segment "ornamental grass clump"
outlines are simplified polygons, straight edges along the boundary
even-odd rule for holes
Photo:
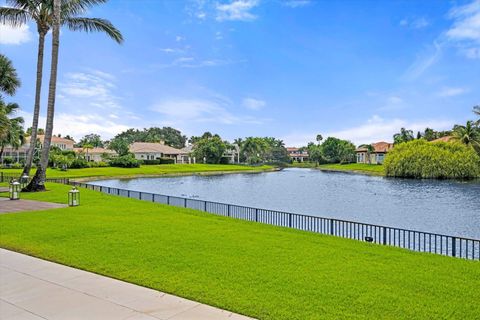
[[[435,142],[428,142],[422,139],[412,141],[396,145],[393,150],[389,152],[385,160],[384,167],[386,176],[394,177],[415,178],[457,179],[470,179],[480,177],[480,158],[473,148],[459,143]]]

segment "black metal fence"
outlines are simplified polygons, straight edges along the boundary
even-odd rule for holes
[[[89,184],[65,180],[63,183],[68,183],[72,185],[109,194],[180,207],[195,209],[218,215],[261,223],[330,235],[402,248],[420,252],[425,252],[480,261],[480,240],[439,234],[357,222],[336,219],[298,214],[258,208],[249,207],[195,199],[164,195]]]
[[[10,182],[13,180],[19,180],[21,174],[19,173],[10,173],[0,172],[0,183],[5,182]],[[47,177],[46,182],[59,183],[65,184],[69,184],[69,178],[48,178]]]

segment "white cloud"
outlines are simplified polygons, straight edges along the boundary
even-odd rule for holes
[[[467,5],[455,8],[450,11],[450,17],[454,19],[454,23],[452,27],[446,33],[447,37],[453,40],[471,40],[475,41],[480,42],[480,0],[477,0]]]
[[[26,24],[22,25],[18,27],[13,27],[4,24],[0,24],[0,44],[7,45],[19,45],[28,42],[33,39],[33,36],[28,25]]]
[[[333,136],[339,138],[349,140],[358,145],[365,143],[370,143],[380,141],[386,141],[388,142],[393,140],[393,135],[400,130],[400,128],[404,127],[415,132],[422,131],[427,127],[434,128],[437,130],[442,130],[451,129],[454,123],[453,120],[436,119],[411,121],[403,119],[384,119],[378,116],[374,115],[363,124],[353,127],[337,131],[322,133],[323,137]],[[299,132],[295,132],[282,138],[288,145],[297,146],[302,146],[315,139],[317,132],[303,133]]]
[[[313,2],[310,0],[285,0],[281,2],[283,6],[285,6],[293,8],[302,7],[310,5]]]
[[[109,139],[121,132],[126,130],[131,127],[129,126],[106,119],[103,115],[95,113],[91,113],[84,115],[76,115],[69,113],[60,112],[55,115],[54,122],[54,134],[60,134],[63,136],[70,135],[77,141],[87,134],[94,133],[100,134],[103,139]],[[32,120],[32,113],[21,112],[21,116],[25,117],[25,127],[31,126]],[[39,119],[39,125],[44,128],[46,119],[43,115]]]
[[[433,46],[429,46],[425,51],[418,55],[416,61],[412,64],[408,68],[403,77],[404,79],[409,80],[413,80],[419,77],[432,66],[439,61],[442,54],[442,46],[439,42],[434,42]]]
[[[193,96],[180,96],[168,98],[160,101],[152,106],[150,110],[161,114],[161,125],[166,125],[175,127],[187,132],[197,132],[208,130],[212,130],[212,124],[216,129],[220,126],[251,125],[257,125],[261,124],[266,120],[234,113],[235,107],[234,103],[227,97],[215,93],[202,88],[203,92],[199,92]]]
[[[181,57],[174,59],[171,63],[159,64],[153,65],[154,68],[160,68],[160,69],[176,67],[185,68],[191,68],[214,67],[221,66],[245,62],[245,60],[238,60],[238,61],[219,59],[199,59],[192,57],[186,56],[188,57]]]
[[[175,37],[175,41],[178,42],[180,42],[185,40],[185,37],[183,36],[178,35]]]
[[[417,18],[406,18],[401,20],[400,22],[400,26],[401,26],[414,29],[421,29],[426,27],[430,25],[430,22],[424,17],[421,17]]]
[[[251,98],[244,98],[242,102],[243,106],[244,106],[249,109],[254,110],[258,110],[262,108],[266,105],[266,102],[262,100]]]
[[[443,97],[451,97],[461,95],[468,92],[469,91],[465,88],[453,87],[444,87],[438,94],[438,96]]]
[[[234,21],[250,21],[254,20],[258,17],[251,12],[249,12],[259,4],[259,1],[255,0],[236,0],[229,3],[222,4],[218,3],[216,6],[217,13],[216,20],[221,21],[229,20]]]
[[[464,54],[467,58],[474,59],[480,58],[480,0],[476,0],[469,4],[462,6],[453,8],[450,12],[449,17],[454,20],[452,27],[445,33],[447,39],[461,47],[460,52]]]

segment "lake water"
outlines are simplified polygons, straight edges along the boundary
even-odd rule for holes
[[[479,181],[471,182],[398,179],[339,173],[330,173],[312,169],[292,169],[275,172],[252,174],[235,174],[208,176],[195,176],[151,178],[119,179],[96,181],[92,184],[168,195],[185,197],[261,208],[362,222],[480,239],[480,185]]]

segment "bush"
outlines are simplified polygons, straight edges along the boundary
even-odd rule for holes
[[[453,178],[462,179],[470,179],[480,176],[480,158],[472,148],[458,143],[437,142],[433,143],[420,139],[396,145],[393,150],[388,153],[384,163],[384,169],[387,176],[395,177],[416,178],[428,178],[449,179]]]
[[[151,160],[142,160],[141,163],[145,165],[151,165],[168,164],[174,164],[176,159],[170,158],[163,157],[163,158]]]
[[[98,161],[100,162],[88,162],[88,167],[92,168],[93,167],[108,167],[109,165],[108,163],[103,161]]]
[[[140,167],[140,163],[139,161],[135,159],[133,155],[129,154],[129,155],[120,156],[115,158],[110,161],[110,166],[117,167],[129,168],[133,168]]]
[[[12,164],[10,168],[15,169],[22,169],[23,167],[23,165],[21,163],[17,162],[13,164]]]
[[[4,157],[3,162],[4,164],[9,165],[13,163],[14,161],[12,157]]]
[[[75,158],[71,164],[70,163],[70,168],[74,168],[76,169],[83,168],[87,168],[89,166],[87,161],[83,158]]]

